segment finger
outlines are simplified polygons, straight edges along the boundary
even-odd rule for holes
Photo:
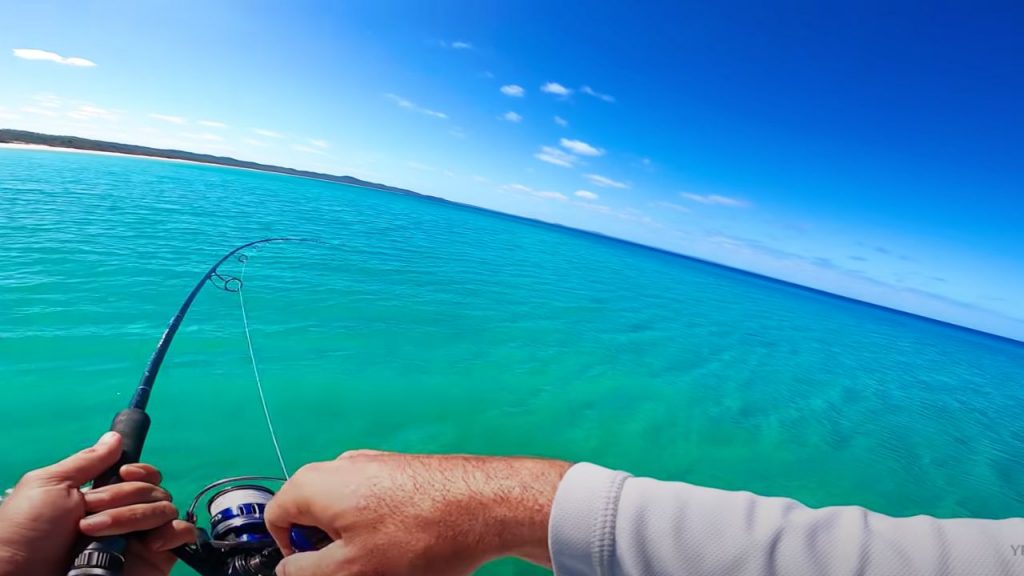
[[[336,541],[319,551],[298,553],[290,555],[279,563],[276,569],[276,576],[341,576],[345,573],[344,569],[346,549],[342,541]]]
[[[165,501],[170,502],[172,498],[166,490],[145,482],[126,482],[107,486],[97,489],[88,491],[83,493],[87,513],[94,513],[112,509],[125,507],[135,504],[141,504]]]
[[[64,482],[68,482],[76,486],[82,485],[98,476],[116,463],[121,454],[122,446],[121,436],[115,432],[106,432],[95,445],[79,452],[55,464],[40,470],[41,475],[47,478]]]
[[[284,488],[270,501],[265,509],[264,518],[266,526],[273,539],[285,556],[292,555],[294,551],[291,546],[290,539],[290,530],[293,523],[293,518],[294,514],[291,513],[287,502],[281,498]]]
[[[338,456],[336,459],[340,459],[361,456],[372,456],[389,454],[389,452],[371,449],[357,449],[347,451]]]
[[[142,544],[148,549],[155,552],[168,551],[183,545],[196,542],[198,534],[195,526],[182,520],[175,520],[149,531],[141,537]]]
[[[168,502],[158,502],[147,504],[137,504],[105,511],[86,517],[79,522],[79,528],[84,534],[95,537],[136,532],[154,529],[177,518],[178,513],[174,505]]]
[[[137,463],[127,464],[121,467],[119,474],[124,481],[133,481],[144,482],[155,485],[159,485],[162,481],[162,474],[157,468],[149,464]]]

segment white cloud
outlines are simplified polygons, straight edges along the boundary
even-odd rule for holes
[[[629,184],[611,179],[611,178],[596,174],[586,174],[585,178],[595,185],[602,187],[625,189],[630,188]]]
[[[473,174],[472,179],[478,182],[485,183],[491,181],[487,178],[479,175],[474,175]]]
[[[522,121],[523,117],[517,113],[512,111],[509,111],[502,115],[501,118],[507,121],[514,123],[518,123]]]
[[[573,140],[565,138],[561,138],[560,141],[561,146],[579,155],[584,156],[596,157],[604,155],[605,151],[580,140]]]
[[[475,47],[470,42],[462,40],[458,40],[450,42],[442,40],[440,43],[441,47],[457,50],[471,50]]]
[[[703,204],[742,208],[751,206],[748,201],[741,199],[713,194],[707,195],[703,195],[691,193],[681,193],[681,197],[691,201]]]
[[[448,115],[444,113],[421,107],[409,100],[397,95],[388,93],[383,96],[393,102],[398,106],[402,108],[418,112],[422,114],[441,119],[447,119]]]
[[[565,201],[569,199],[564,195],[560,193],[551,191],[537,191],[532,193],[533,195],[541,198],[550,199],[561,201]]]
[[[116,120],[116,115],[112,112],[108,110],[94,106],[84,104],[66,113],[69,117],[80,120],[91,120],[95,118],[106,120]]]
[[[660,227],[661,225],[643,212],[632,208],[627,208],[622,210],[618,210],[606,205],[593,202],[573,202],[574,205],[593,212],[617,218],[642,224],[653,227]]]
[[[501,190],[511,192],[529,194],[540,198],[557,200],[560,201],[565,201],[569,199],[563,194],[551,191],[536,190],[523,184],[514,183],[512,184],[506,184],[500,187]]]
[[[114,121],[119,118],[114,112],[91,104],[86,102],[67,100],[51,93],[40,93],[32,97],[32,104],[21,108],[22,111],[41,116],[54,117],[61,115],[80,121],[89,121],[95,119]],[[81,129],[81,126],[75,128]]]
[[[541,86],[540,91],[564,97],[570,96],[573,91],[556,82],[548,82]]]
[[[555,165],[569,168],[574,167],[578,158],[557,148],[549,146],[543,146],[540,151],[533,156],[540,160]]]
[[[8,111],[4,106],[0,106],[0,119],[17,119],[21,117],[19,115]]]
[[[432,166],[424,164],[419,162],[414,161],[410,161],[406,164],[411,168],[418,170],[430,172],[435,172],[439,170]]]
[[[309,139],[309,142],[311,145],[321,149],[329,148],[329,144],[326,140],[320,139]]]
[[[688,213],[692,212],[690,208],[676,203],[668,202],[660,201],[662,202],[654,202],[649,205],[653,207],[676,211],[682,213]]]
[[[495,78],[495,75],[490,71],[484,71],[479,75],[484,78],[491,79]]]
[[[614,97],[608,94],[600,93],[594,90],[589,86],[584,86],[579,90],[583,93],[594,97],[609,103],[613,103],[616,101]]]
[[[250,138],[243,138],[242,141],[244,143],[253,146],[264,147],[269,145],[268,143],[258,140]]]
[[[562,127],[568,127],[569,123],[567,120],[559,116],[554,116],[554,123]]]
[[[12,50],[14,56],[28,60],[35,60],[50,61],[66,65],[81,67],[93,67],[97,65],[92,61],[84,58],[76,57],[65,57],[53,52],[42,50],[21,48]]]
[[[521,86],[513,84],[505,85],[500,88],[501,93],[511,97],[516,97],[520,98],[524,97],[525,93],[525,89]]]
[[[462,128],[456,127],[447,132],[452,136],[458,138],[466,138],[466,133]]]
[[[202,120],[197,123],[204,126],[223,129],[223,128],[227,128],[227,124],[217,121],[206,120]]]
[[[37,105],[48,108],[61,108],[63,105],[63,99],[53,94],[47,93],[34,95],[33,100]]]
[[[506,191],[519,192],[532,193],[533,189],[527,186],[521,184],[515,183],[510,184],[502,185],[501,189]]]
[[[577,190],[574,195],[583,199],[593,201],[598,199],[599,195],[595,193],[585,190]]]
[[[51,117],[55,117],[58,115],[55,111],[43,108],[39,108],[30,106],[21,107],[21,111],[37,115]]]
[[[283,138],[284,136],[283,134],[270,130],[258,128],[253,128],[252,131],[256,134],[266,137],[273,138]]]
[[[150,113],[149,117],[160,120],[166,122],[175,124],[182,125],[186,123],[186,119],[182,117],[175,116],[155,113]]]

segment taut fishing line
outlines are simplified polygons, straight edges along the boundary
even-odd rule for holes
[[[242,266],[239,278],[237,293],[238,292],[241,315],[253,372],[258,392],[268,429],[283,476],[286,480],[290,478],[275,431],[268,407],[260,377],[256,359],[254,354],[252,341],[243,294],[245,270],[249,257],[243,254],[239,256]]]

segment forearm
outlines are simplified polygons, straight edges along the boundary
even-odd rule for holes
[[[558,486],[571,464],[563,461],[534,459],[514,459],[514,462],[502,462],[493,469],[489,483],[493,494],[492,499],[496,501],[489,509],[495,516],[493,524],[501,538],[499,549],[502,555],[512,555],[548,567],[552,566],[548,544],[548,532],[552,506]]]
[[[459,529],[468,532],[454,536],[459,539],[477,541],[488,559],[509,556],[515,556],[550,568],[551,562],[548,547],[548,531],[552,505],[559,483],[571,464],[566,462],[531,458],[477,457],[466,457],[465,466],[458,467],[460,477],[452,478],[451,487],[458,492],[453,502],[453,510],[461,516],[458,520]],[[450,460],[443,463],[449,467]]]
[[[966,574],[1007,575],[1024,573],[1024,558],[1012,554],[1012,546],[1024,542],[1024,520],[939,520],[931,517],[893,518],[855,507],[812,509],[786,498],[766,498],[743,492],[728,492],[685,484],[634,478],[591,465],[577,465],[565,476],[555,501],[551,521],[551,548],[556,575],[570,576],[598,573],[616,576],[638,576],[728,574],[738,576],[828,574],[861,574],[865,576],[938,576]]]

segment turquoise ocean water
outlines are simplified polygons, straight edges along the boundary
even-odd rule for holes
[[[271,234],[322,238],[333,245],[277,244],[254,254],[246,269],[246,301],[256,355],[289,468],[361,447],[406,451],[532,454],[591,461],[663,478],[797,498],[811,505],[858,504],[891,514],[1024,516],[1024,346],[617,241],[435,201],[273,174],[143,159],[0,149],[0,421],[3,431],[0,486],[12,486],[21,473],[88,444],[104,430],[114,412],[124,406],[163,328],[197,278],[228,248]],[[263,422],[245,344],[237,295],[206,288],[192,308],[160,374],[150,408],[154,422],[145,458],[161,467],[180,503],[206,482],[236,474],[275,474],[276,463]],[[505,562],[484,571],[492,575],[537,573],[519,563]]]

